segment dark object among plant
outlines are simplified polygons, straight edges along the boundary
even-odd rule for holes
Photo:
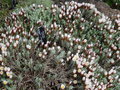
[[[45,29],[42,25],[41,27],[39,27],[37,32],[39,37],[40,43],[42,43],[46,44],[47,41],[45,33]]]
[[[11,0],[11,8],[9,9],[14,9],[16,7],[17,1],[15,0]]]

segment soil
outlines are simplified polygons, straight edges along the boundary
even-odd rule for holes
[[[120,14],[120,10],[116,9],[112,9],[107,3],[102,2],[102,0],[74,0],[74,1],[82,3],[82,2],[95,4],[96,8],[101,12],[103,13],[107,16],[111,18],[112,18],[113,14],[114,15]],[[59,2],[71,1],[73,0],[52,0],[57,4],[61,3]]]
[[[95,4],[96,8],[101,12],[105,14],[107,16],[111,18],[112,18],[113,14],[114,15],[120,14],[120,10],[116,9],[112,9],[108,4],[103,2],[99,0],[84,0],[90,3]]]

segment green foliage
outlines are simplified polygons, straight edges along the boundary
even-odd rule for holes
[[[102,0],[105,2],[113,8],[119,9],[120,11],[120,0]]]
[[[11,68],[14,74],[13,84],[13,87],[7,87],[12,89],[14,88],[20,90],[35,90],[40,89],[47,90],[51,89],[53,90],[57,88],[57,90],[62,89],[66,89],[70,90],[75,89],[100,89],[103,87],[102,89],[106,90],[114,89],[118,89],[120,80],[119,78],[120,74],[119,61],[120,54],[119,49],[120,42],[119,38],[120,33],[118,25],[118,17],[113,21],[99,12],[92,4],[80,4],[73,1],[72,2],[68,2],[64,4],[60,7],[53,5],[49,8],[42,5],[38,5],[34,4],[27,7],[15,10],[10,16],[5,19],[4,25],[1,29],[1,33],[0,42],[5,45],[6,49],[0,49],[3,50],[2,55],[4,58],[4,63]],[[44,26],[46,34],[47,39],[47,43],[39,46],[38,47],[39,41],[36,31],[38,27],[43,25]],[[43,1],[43,2],[48,3]]]
[[[16,10],[18,8],[19,8],[28,6],[32,4],[42,4],[42,5],[50,7],[51,6],[53,2],[50,0],[17,0]],[[0,21],[3,22],[4,22],[5,17],[9,16],[7,15],[10,15],[8,14],[14,10],[9,10],[11,7],[11,0],[4,0],[0,1],[0,2],[2,6],[1,10],[0,11]],[[1,23],[0,26],[3,26],[3,23]]]
[[[11,84],[13,83],[11,79],[13,75],[10,69],[10,68],[5,65],[4,64],[4,60],[3,62],[4,58],[0,55],[0,88],[3,89],[7,88],[11,88]],[[1,43],[1,45],[2,45],[2,44]]]
[[[17,7],[21,7],[28,6],[32,4],[40,4],[50,7],[53,2],[50,0],[21,0],[19,1],[20,5],[19,3]]]

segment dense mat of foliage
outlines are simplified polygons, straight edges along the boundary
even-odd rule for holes
[[[35,3],[38,4],[42,4],[48,7],[50,7],[52,5],[53,1],[51,0],[16,0],[16,7],[14,8],[12,8],[12,0],[0,0],[0,23],[1,21],[0,26],[3,26],[4,22],[3,22],[5,18],[5,17],[9,16],[9,15],[13,10],[14,12],[14,9],[28,6]]]
[[[13,82],[10,87],[10,85],[6,84],[6,88],[10,88],[20,90],[57,90],[62,89],[71,90],[76,89],[81,90],[79,89],[90,90],[119,90],[120,84],[120,78],[119,80],[120,72],[120,66],[119,68],[120,62],[120,15],[114,16],[115,20],[111,20],[96,9],[94,5],[87,3],[78,3],[73,1],[71,2],[66,2],[59,7],[56,5],[52,5],[51,8],[44,7],[43,5],[36,5],[34,4],[29,7],[21,8],[21,10],[17,10],[11,14],[11,16],[6,18],[4,26],[0,28],[1,57],[3,58],[5,65],[11,67],[13,74]],[[36,31],[40,26],[44,26],[46,34],[47,40],[46,44],[42,43],[42,44],[38,46],[39,40]]]

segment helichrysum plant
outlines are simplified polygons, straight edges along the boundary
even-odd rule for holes
[[[12,70],[14,74],[14,78],[13,85],[19,90],[37,90],[41,89],[46,90],[71,90],[75,89],[80,90],[119,90],[120,84],[120,78],[119,80],[120,72],[120,66],[119,68],[120,62],[120,15],[115,15],[113,20],[106,16],[102,13],[97,10],[93,4],[85,3],[79,3],[72,1],[70,2],[66,2],[59,7],[56,5],[52,5],[51,8],[45,7],[42,5],[36,5],[34,4],[29,7],[23,8],[14,12],[8,17],[5,20],[4,27],[1,27],[1,36],[0,41],[4,44],[6,48],[6,52],[2,53],[2,56],[5,60],[5,64],[9,66]],[[37,30],[39,26],[44,26],[47,40],[46,44],[42,43],[38,46],[39,42],[38,33],[37,35]]]
[[[11,86],[12,82],[12,78],[13,74],[12,73],[11,68],[10,68],[5,65],[4,64],[4,60],[1,54],[0,55],[0,88],[3,90]],[[2,48],[2,43],[1,46]],[[3,46],[3,48],[4,48],[4,47]]]

